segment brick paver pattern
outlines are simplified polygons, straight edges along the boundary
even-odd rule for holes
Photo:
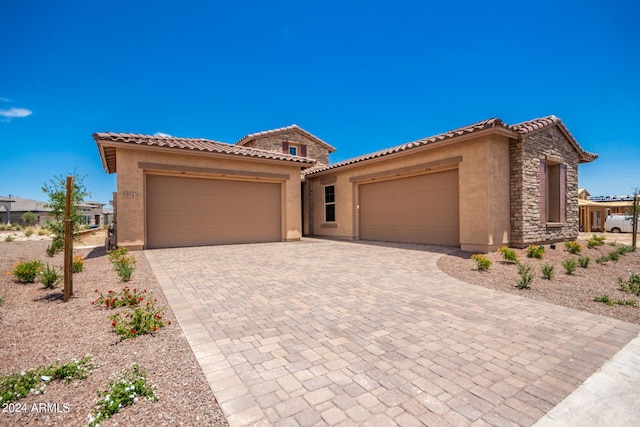
[[[370,244],[304,239],[300,242],[167,249],[144,251],[230,425],[323,426],[363,425],[440,426],[532,425],[635,336],[640,328],[633,324],[466,284],[440,272],[435,262],[448,248],[418,245]]]

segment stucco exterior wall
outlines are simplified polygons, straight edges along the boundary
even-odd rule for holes
[[[145,170],[139,163],[166,165],[168,168],[150,169],[157,173],[180,176],[197,176],[220,179],[242,179],[253,180],[258,179],[268,182],[280,182],[282,186],[282,241],[300,240],[302,234],[300,165],[291,165],[268,161],[241,159],[202,154],[192,155],[172,152],[168,153],[145,149],[119,148],[116,153],[117,169],[117,197],[118,203],[117,244],[132,249],[143,249],[145,245],[145,223],[146,219],[145,200]],[[233,171],[236,173],[222,177],[218,170]],[[286,177],[273,177],[272,175],[286,175]],[[242,171],[247,172],[247,176],[242,176]],[[180,166],[184,166],[184,172],[180,171]],[[264,173],[264,177],[256,177]]]
[[[519,247],[525,247],[530,244],[534,244],[577,239],[579,229],[578,190],[578,153],[556,125],[524,136],[521,140],[513,141],[510,152],[511,160],[511,214],[512,246]],[[540,183],[539,170],[540,160],[545,160],[549,156],[559,159],[567,166],[566,177],[566,220],[561,224],[549,224],[541,223],[540,204]]]
[[[286,132],[282,132],[272,135],[267,135],[258,137],[242,146],[262,149],[275,152],[282,153],[282,143],[287,142],[295,144],[303,144],[307,146],[307,153],[306,157],[317,161],[322,164],[328,164],[329,150],[301,133],[294,131],[290,131]]]
[[[359,238],[358,221],[358,183],[349,181],[354,177],[381,174],[377,179],[402,178],[419,172],[410,170],[412,166],[458,158],[455,162],[430,168],[432,173],[457,167],[459,175],[459,200],[460,246],[463,250],[487,252],[509,243],[510,235],[509,205],[510,201],[509,178],[509,138],[493,133],[458,139],[455,143],[427,146],[398,154],[385,156],[375,161],[368,161],[358,165],[339,168],[307,177],[307,181],[313,206],[307,226],[311,235],[353,240]],[[327,224],[324,220],[324,187],[327,183],[335,185],[336,210],[336,224]],[[384,172],[389,172],[389,176],[384,176]]]

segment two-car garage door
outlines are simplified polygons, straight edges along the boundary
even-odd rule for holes
[[[147,248],[152,248],[281,241],[281,184],[260,182],[153,175],[149,174],[146,180],[146,224]]]
[[[382,241],[459,246],[459,196],[458,169],[448,171],[359,185],[360,225],[360,239]]]

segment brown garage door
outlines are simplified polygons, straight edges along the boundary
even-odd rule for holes
[[[267,183],[213,179],[206,179],[151,175],[147,175],[146,185],[147,205],[147,247],[150,248],[281,241],[281,185],[277,183]]]
[[[367,240],[413,243],[435,244],[453,246],[459,246],[459,211],[458,170],[442,172],[361,185],[359,189],[360,199],[360,239]]]

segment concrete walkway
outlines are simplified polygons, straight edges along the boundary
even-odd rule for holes
[[[144,251],[230,425],[294,425],[313,426],[360,425],[443,426],[532,425],[550,411],[640,332],[640,326],[465,284],[442,273],[435,264],[446,248],[417,245],[372,245],[305,239],[301,242],[154,250]]]

